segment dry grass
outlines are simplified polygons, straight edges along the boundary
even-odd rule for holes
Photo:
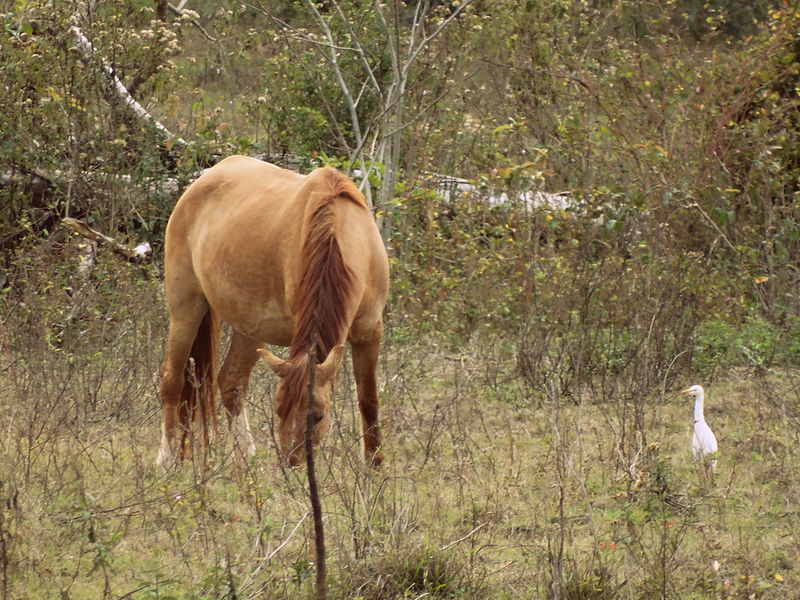
[[[394,598],[799,598],[800,462],[797,391],[800,381],[796,372],[765,374],[732,373],[708,386],[707,419],[719,438],[721,454],[717,476],[709,479],[688,452],[692,405],[677,393],[655,391],[643,400],[644,426],[632,431],[626,405],[578,403],[533,395],[514,374],[514,345],[492,337],[472,341],[456,353],[437,347],[434,339],[410,344],[391,323],[380,370],[388,463],[376,473],[365,469],[360,460],[353,381],[345,371],[337,398],[335,427],[318,460],[333,598],[389,599]],[[312,590],[312,529],[303,470],[283,470],[276,458],[270,403],[274,379],[261,368],[255,372],[249,405],[259,452],[248,465],[237,464],[224,437],[217,443],[207,465],[188,463],[166,474],[153,465],[158,441],[157,368],[164,322],[157,282],[135,283],[115,273],[129,300],[103,312],[103,319],[82,322],[76,313],[62,329],[95,340],[90,344],[59,342],[41,332],[52,324],[44,305],[57,297],[32,293],[27,309],[43,311],[25,327],[7,328],[0,363],[0,483],[0,570],[2,598],[306,598]],[[6,323],[22,323],[20,307],[7,308]]]

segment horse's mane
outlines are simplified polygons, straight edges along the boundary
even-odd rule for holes
[[[325,190],[322,194],[312,195],[312,203],[307,212],[306,235],[302,246],[300,264],[300,279],[295,293],[297,317],[294,335],[289,354],[290,367],[284,377],[286,399],[304,399],[306,394],[307,352],[313,338],[316,334],[317,363],[324,361],[332,349],[342,341],[341,337],[347,326],[345,309],[352,289],[353,274],[344,261],[336,235],[336,217],[333,207],[336,200],[341,199],[367,208],[364,197],[347,177],[330,167],[324,167],[310,175],[319,181],[319,186],[313,191]],[[293,406],[278,407],[282,417],[286,416]]]

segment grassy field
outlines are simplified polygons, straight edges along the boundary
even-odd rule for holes
[[[598,403],[532,392],[516,374],[515,344],[492,336],[478,337],[458,349],[417,339],[391,318],[379,372],[388,461],[378,472],[365,469],[360,460],[353,380],[346,369],[337,393],[335,426],[318,459],[332,598],[365,599],[416,598],[800,598],[800,502],[800,373],[730,372],[712,382],[683,381],[707,384],[706,417],[718,437],[721,454],[716,476],[708,478],[689,451],[692,405],[677,389],[654,389],[646,398]],[[0,362],[0,562],[3,598],[309,598],[313,593],[313,531],[304,470],[283,469],[277,458],[270,404],[275,378],[258,366],[248,402],[259,451],[248,465],[235,462],[225,435],[218,441],[207,465],[189,462],[166,474],[154,466],[159,433],[157,375],[165,324],[158,283],[134,279],[108,293],[127,299],[114,310],[52,330],[58,316],[21,319],[46,293],[10,310]]]
[[[370,152],[382,172],[399,176],[393,201],[376,204],[391,261],[392,281],[379,377],[387,462],[376,472],[363,466],[349,360],[336,395],[334,427],[318,456],[332,599],[599,600],[612,599],[800,599],[800,354],[798,109],[800,12],[788,2],[476,2],[418,54],[398,104],[384,103],[397,78],[386,41],[411,49],[418,32],[407,20],[419,6],[435,5],[428,32],[461,2],[394,2],[389,28],[370,3],[347,2],[338,22],[328,0],[310,12],[311,3],[260,2],[273,13],[235,2],[191,1],[197,16],[155,18],[158,2],[63,3],[27,0],[2,13],[0,53],[0,488],[0,599],[301,599],[314,597],[313,530],[305,469],[288,469],[278,461],[271,404],[276,377],[258,364],[247,403],[259,452],[246,465],[234,459],[224,428],[208,457],[165,472],[155,466],[159,432],[158,372],[167,327],[159,269],[164,226],[180,189],[201,169],[234,152],[347,166],[360,149],[396,137],[398,153]],[[78,265],[96,252],[57,223],[62,216],[77,217],[125,244],[153,243],[154,264],[134,266],[97,247],[97,262],[82,275]],[[713,477],[691,455],[692,402],[678,391],[695,383],[706,387],[706,415],[722,450]],[[183,140],[164,140],[109,95],[106,62],[143,106]],[[563,190],[575,204],[567,210],[531,209],[519,200],[490,207],[486,199]],[[435,190],[434,173],[471,178],[477,193],[443,199]],[[91,60],[74,42],[76,23],[95,47]],[[324,56],[337,45],[343,50],[340,74]],[[355,139],[354,111],[366,142]]]

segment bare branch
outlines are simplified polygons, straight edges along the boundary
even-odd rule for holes
[[[198,19],[190,17],[189,22],[193,24],[209,41],[217,43],[218,39],[209,34],[205,28],[201,25]],[[167,6],[173,13],[180,17],[186,16],[184,9],[187,0],[182,0],[178,6],[173,5],[168,3]]]
[[[260,5],[251,4],[243,1],[241,4],[264,15],[276,23],[284,30],[292,32],[297,39],[307,42],[312,45],[340,50],[345,50],[354,51],[357,49],[334,44],[322,42],[306,34],[275,15],[267,9]]]
[[[286,538],[268,555],[265,558],[260,564],[266,564],[292,539],[295,533],[309,515],[309,512],[306,512],[298,522]]]
[[[103,59],[97,56],[95,48],[82,32],[76,23],[70,27],[70,31],[76,40],[78,48],[82,53],[86,62],[93,59],[97,61],[101,69],[107,78],[110,88],[123,103],[128,108],[140,119],[152,125],[168,138],[179,144],[186,144],[183,139],[173,134],[144,108],[141,104],[134,99],[119,79],[110,65]]]
[[[487,523],[482,523],[473,529],[468,533],[460,538],[452,541],[439,549],[440,552],[444,551],[457,544],[470,538],[474,534],[484,527]]]
[[[420,41],[416,49],[412,50],[413,46],[409,43],[409,54],[403,69],[403,78],[406,78],[409,69],[421,50],[437,37],[443,30],[471,4],[472,0],[465,0],[443,21],[435,31]]]
[[[354,30],[351,24],[351,20],[347,18],[343,12],[339,3],[334,0],[334,6],[342,22],[347,26],[351,41],[356,46],[355,50],[366,70],[366,73],[373,88],[380,98],[383,99],[383,91],[375,75],[374,70],[367,59],[367,55]],[[366,82],[362,88],[362,93],[366,86]]]
[[[313,434],[316,422],[313,409],[315,401],[314,390],[317,361],[316,336],[316,331],[312,336],[308,354],[308,372],[306,410],[305,449],[310,502],[311,502],[315,536],[316,600],[327,600],[327,580],[326,553],[322,509],[317,480],[314,453]]]
[[[360,122],[351,91],[345,80],[338,62],[338,56],[334,44],[333,36],[330,28],[312,1],[306,0],[306,4],[314,15],[328,40],[331,47],[330,55],[327,56],[330,62],[340,88],[347,102],[355,137],[357,145],[360,145],[362,140]]]

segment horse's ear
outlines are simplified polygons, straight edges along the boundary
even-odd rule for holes
[[[277,356],[267,349],[257,349],[257,351],[266,365],[274,372],[278,375],[282,377],[285,375],[288,365],[288,361],[286,361]]]
[[[336,345],[331,351],[323,363],[317,365],[317,376],[322,383],[326,383],[334,377],[341,365],[344,353],[344,345]]]

